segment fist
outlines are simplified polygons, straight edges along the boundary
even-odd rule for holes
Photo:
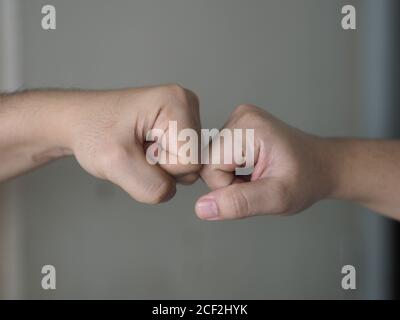
[[[300,211],[310,206],[317,201],[327,196],[331,192],[332,178],[325,169],[326,158],[319,145],[323,143],[323,139],[307,134],[287,125],[262,109],[249,105],[242,105],[235,110],[226,124],[224,129],[254,129],[254,169],[249,177],[235,176],[235,170],[238,166],[233,159],[222,163],[205,165],[201,172],[201,177],[213,191],[198,200],[195,207],[196,212],[199,217],[206,220],[238,219],[263,214],[292,214]]]
[[[192,92],[177,85],[98,92],[79,93],[79,98],[75,104],[69,108],[68,123],[69,147],[82,167],[91,174],[99,178],[108,180],[119,186],[137,200],[144,203],[159,203],[173,197],[176,191],[176,182],[188,184],[193,183],[199,176],[200,164],[182,163],[178,160],[175,164],[152,165],[146,160],[146,149],[152,144],[145,140],[148,132],[153,129],[164,130],[167,135],[169,121],[176,121],[178,130],[185,128],[189,128],[200,131],[200,123],[198,99]],[[161,152],[176,152],[166,149]]]

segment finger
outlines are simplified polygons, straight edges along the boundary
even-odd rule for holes
[[[135,199],[140,202],[154,204],[169,200],[175,195],[176,188],[174,179],[156,165],[149,164],[143,152],[142,153],[139,147],[131,151],[128,151],[122,148],[113,155],[111,155],[106,166],[106,177],[112,182],[118,185]]]
[[[164,149],[161,144],[154,143],[152,144],[148,144],[145,147],[146,157],[147,161],[151,164],[158,164],[162,169],[175,178],[177,182],[184,184],[191,184],[195,182],[199,177],[199,172],[201,167],[201,163],[189,163],[182,160],[181,158],[166,151]]]
[[[201,197],[196,203],[195,210],[199,218],[206,220],[216,220],[239,219],[261,214],[279,214],[286,213],[290,208],[291,202],[290,196],[284,184],[279,180],[275,178],[270,178],[249,182],[245,182],[231,185],[214,191]]]
[[[173,87],[174,93],[164,111],[159,117],[153,127],[163,129],[165,133],[162,138],[162,148],[166,155],[165,161],[159,164],[161,167],[173,176],[179,176],[198,173],[201,168],[199,151],[200,141],[200,127],[201,129],[199,110],[199,102],[197,96],[189,90],[179,87]]]
[[[234,171],[234,169],[230,171],[224,171],[213,165],[204,165],[200,173],[200,175],[203,180],[211,190],[213,190],[225,187],[231,185],[235,178]]]
[[[211,142],[208,148],[210,163],[206,165],[202,168],[201,175],[202,178],[211,189],[216,189],[228,186],[236,179],[238,169],[249,163],[250,162],[244,162],[251,159],[252,167],[254,164],[254,137],[252,137],[252,141],[248,141],[247,137],[243,137],[245,131],[234,130],[230,128],[224,128]],[[249,159],[247,159],[247,155],[249,155]]]
[[[190,185],[194,183],[199,178],[199,174],[197,173],[189,173],[191,174],[187,174],[175,177],[176,182],[177,182],[184,185]]]

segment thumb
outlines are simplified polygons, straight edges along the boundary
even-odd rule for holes
[[[128,151],[123,148],[119,148],[118,151],[109,156],[104,166],[103,165],[106,178],[123,189],[132,197],[138,201],[143,203],[154,204],[166,201],[173,197],[176,191],[175,180],[164,171],[156,165],[152,165],[148,163],[144,154],[139,147]]]
[[[226,187],[218,189],[207,194],[200,198],[196,203],[195,210],[198,217],[204,220],[218,220],[239,219],[262,214],[276,214],[287,213],[290,206],[290,195],[287,191],[286,185],[276,178],[266,178],[259,180],[250,182],[236,183]]]

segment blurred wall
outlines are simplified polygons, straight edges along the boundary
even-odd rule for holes
[[[22,2],[23,39],[23,71],[26,88],[60,87],[65,88],[111,88],[177,82],[197,92],[200,96],[203,127],[220,127],[237,104],[248,102],[261,106],[291,124],[318,135],[359,135],[359,89],[357,85],[357,53],[358,31],[344,32],[340,26],[342,1],[320,0],[256,0],[242,1],[154,0],[116,1],[94,0],[31,0]],[[71,158],[52,164],[18,180],[25,227],[24,250],[26,277],[24,292],[26,297],[35,298],[356,298],[364,289],[369,275],[363,276],[368,249],[363,240],[358,208],[350,204],[328,201],[316,205],[300,215],[288,218],[260,217],[245,221],[210,223],[198,220],[193,211],[194,201],[207,190],[202,183],[179,189],[176,197],[167,204],[152,206],[138,204],[117,188],[88,176]],[[340,269],[346,264],[354,264],[364,281],[358,281],[358,291],[342,291]],[[41,7],[46,4],[54,4],[57,11],[57,30],[44,32],[41,27]],[[41,290],[41,266],[51,264],[57,268],[57,291]]]

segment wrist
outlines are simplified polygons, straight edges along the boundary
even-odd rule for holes
[[[103,130],[99,131],[99,127],[104,126],[105,129],[113,126],[117,120],[118,114],[121,112],[120,107],[122,97],[132,95],[130,90],[83,91],[82,91],[66,91],[56,90],[52,91],[24,93],[32,96],[24,98],[30,101],[29,111],[31,112],[32,116],[31,126],[33,126],[31,135],[36,141],[40,143],[43,155],[62,156],[73,155],[79,147],[83,137],[97,137],[103,134]],[[131,117],[121,117],[121,120],[129,122],[133,121]]]
[[[8,123],[10,131],[10,142],[23,153],[31,158],[33,162],[40,164],[72,154],[66,128],[67,124],[67,119],[65,109],[62,100],[56,97],[56,93],[41,91],[36,92],[27,92],[9,95],[5,100],[4,110],[8,118]]]
[[[322,165],[327,186],[327,191],[326,198],[341,200],[348,200],[349,186],[348,182],[351,174],[348,169],[348,152],[346,151],[348,142],[347,139],[333,138],[319,138],[319,150],[322,160]]]

